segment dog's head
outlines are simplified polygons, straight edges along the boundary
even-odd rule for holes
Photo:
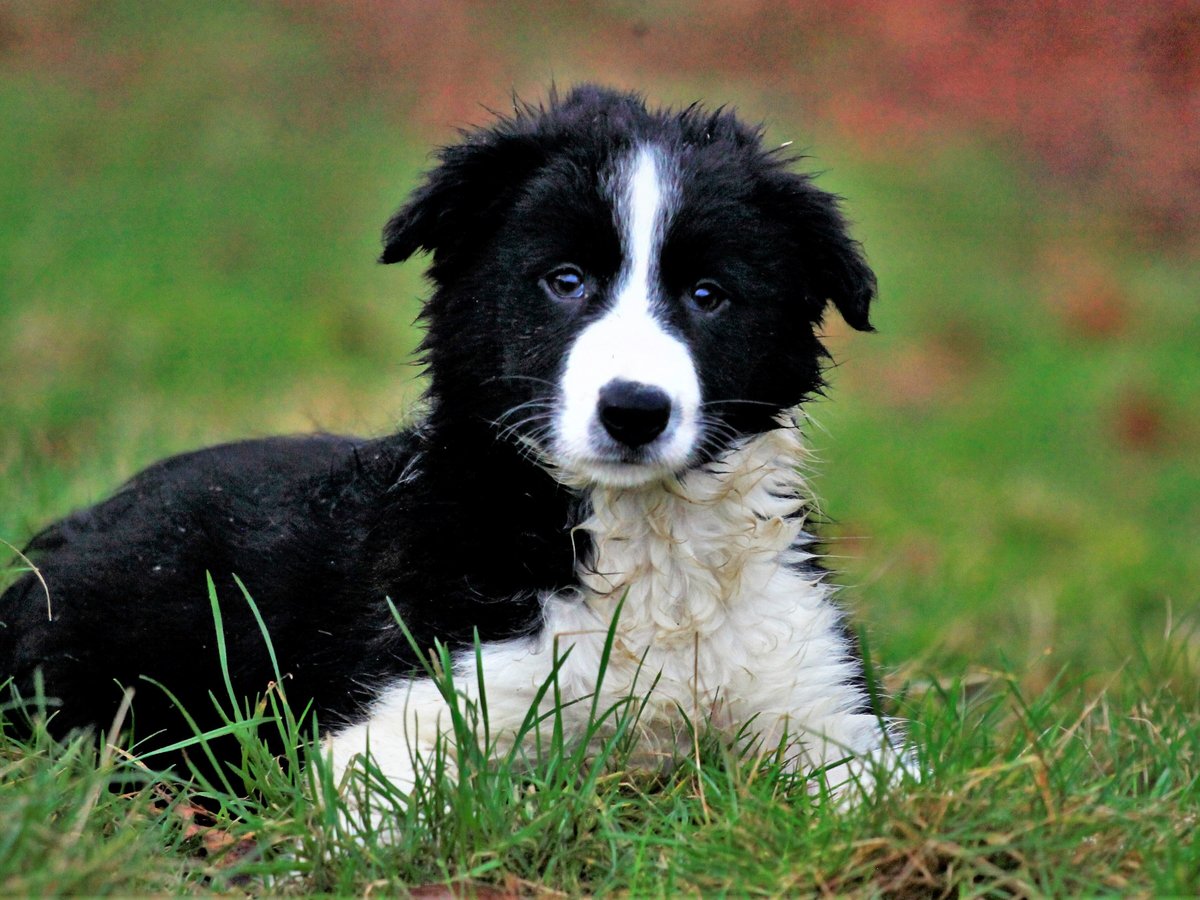
[[[675,475],[710,458],[739,437],[776,427],[776,417],[818,389],[824,352],[814,333],[829,303],[854,327],[865,331],[876,283],[832,196],[788,168],[788,157],[762,148],[760,132],[725,112],[649,110],[637,95],[584,86],[544,107],[526,107],[440,152],[441,162],[385,228],[382,262],[398,262],[423,249],[433,254],[430,276],[436,288],[423,313],[429,328],[423,347],[430,372],[435,417],[491,422],[503,434],[529,444],[570,483],[637,486]]]

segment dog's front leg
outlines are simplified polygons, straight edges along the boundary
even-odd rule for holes
[[[439,685],[431,678],[404,679],[388,689],[375,704],[368,720],[336,732],[327,744],[335,781],[343,791],[349,814],[345,823],[350,831],[368,829],[386,838],[396,816],[396,795],[411,800],[420,778],[426,777],[439,762],[445,774],[452,778],[456,776],[457,770],[451,711]],[[379,775],[388,782],[388,790],[381,790],[378,781]]]
[[[450,711],[443,693],[432,678],[403,679],[388,689],[374,705],[367,720],[335,733],[329,743],[335,775],[340,782],[350,768],[367,760],[401,792],[409,794],[416,783],[418,760],[428,761],[440,741],[446,740],[452,730]]]
[[[457,778],[462,748],[458,746],[452,702],[465,727],[467,740],[476,741],[478,749],[494,759],[507,753],[523,730],[541,727],[535,708],[547,693],[547,681],[558,676],[553,648],[538,641],[512,641],[482,646],[478,654],[473,650],[458,654],[454,660],[454,677],[449,681],[425,677],[402,679],[385,690],[371,708],[367,720],[334,733],[328,744],[336,783],[349,788],[344,794],[351,811],[347,825],[352,829],[371,826],[384,837],[393,826],[397,793],[409,803],[425,778]],[[355,768],[383,777],[390,784],[387,791],[371,791],[372,777],[355,783],[345,776]],[[562,716],[566,729],[573,730],[580,713],[575,705]],[[486,676],[486,695],[481,695],[481,664]],[[569,691],[569,685],[562,685],[562,694]]]

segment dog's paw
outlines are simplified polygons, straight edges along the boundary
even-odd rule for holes
[[[810,783],[810,791],[815,795],[821,795],[839,811],[848,811],[875,800],[898,787],[921,781],[921,771],[915,755],[909,750],[887,745],[876,750],[846,758],[820,771]]]

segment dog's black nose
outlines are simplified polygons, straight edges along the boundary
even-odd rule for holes
[[[664,431],[670,419],[671,409],[671,398],[660,388],[642,383],[624,380],[613,380],[600,389],[598,405],[598,415],[608,434],[618,442],[634,448],[648,444]]]

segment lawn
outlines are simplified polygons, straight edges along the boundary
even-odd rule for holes
[[[474,766],[458,788],[432,779],[393,847],[348,837],[333,820],[337,801],[322,765],[284,767],[264,753],[244,720],[245,765],[223,785],[164,780],[125,753],[83,737],[66,745],[0,732],[0,893],[355,893],[459,882],[486,894],[575,893],[1195,894],[1200,888],[1200,461],[1200,379],[1195,252],[1136,239],[1121,218],[1034,174],[1030,161],[991,141],[959,133],[918,154],[881,154],[834,135],[814,149],[823,184],[843,194],[881,283],[876,335],[858,335],[829,322],[831,394],[811,407],[818,491],[833,563],[895,712],[907,720],[924,778],[839,813],[811,800],[808,783],[765,759],[740,759],[698,735],[696,754],[658,780],[622,773],[619,741],[603,767],[551,746],[531,770]],[[0,128],[0,414],[0,538],[18,546],[42,523],[103,495],[161,455],[220,440],[313,428],[382,434],[404,420],[421,387],[412,362],[422,266],[376,267],[379,227],[415,181],[432,142],[453,140],[453,130],[408,123],[305,15],[252,4],[204,7],[81,4],[0,15],[0,117],[19,126]],[[258,727],[284,729],[298,746],[310,735],[283,715]],[[807,126],[770,109],[779,140]],[[250,720],[283,710],[273,693]]]

